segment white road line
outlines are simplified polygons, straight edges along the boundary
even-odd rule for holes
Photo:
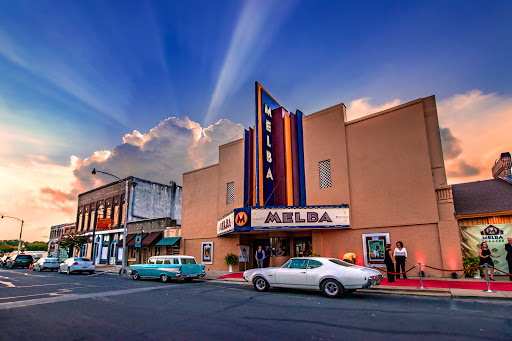
[[[20,286],[16,286],[16,288],[24,288],[37,287],[46,286],[63,285],[82,285],[79,283],[56,283],[52,284],[44,284],[36,285]]]
[[[0,303],[0,310],[4,310],[8,309],[24,307],[37,305],[46,304],[84,299],[93,298],[113,296],[124,295],[132,294],[141,292],[165,289],[172,289],[180,286],[158,286],[156,287],[147,287],[143,288],[122,290],[103,292],[84,294],[74,294],[45,298],[27,300],[14,302]]]
[[[3,284],[7,286],[8,287],[16,287],[15,285],[10,282],[6,282],[0,281],[0,284]]]

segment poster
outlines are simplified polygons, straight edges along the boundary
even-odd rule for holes
[[[249,262],[249,246],[241,245],[239,245],[239,261],[240,263],[244,263]]]
[[[506,259],[505,245],[507,242],[507,238],[512,237],[512,224],[489,224],[485,225],[481,225],[461,226],[460,230],[461,236],[461,245],[463,257],[478,257],[478,251],[482,242],[487,242],[491,254],[498,257],[492,257],[495,267],[503,271],[508,272],[508,265]],[[504,275],[496,270],[495,275]]]
[[[139,248],[141,247],[142,235],[136,235],[135,237],[134,246],[135,248]]]
[[[201,263],[204,264],[213,264],[213,242],[203,242],[202,244]]]
[[[384,255],[385,245],[384,240],[380,239],[376,239],[378,240],[368,240],[368,244],[369,256],[370,254],[369,260],[370,262],[379,261],[384,261]]]

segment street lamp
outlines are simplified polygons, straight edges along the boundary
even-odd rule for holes
[[[124,217],[123,240],[123,248],[122,263],[122,267],[119,274],[127,274],[126,267],[126,241],[127,227],[128,199],[127,201],[128,193],[128,179],[125,182],[125,196],[124,200],[125,202]],[[123,180],[115,175],[105,172],[97,170],[93,167],[92,174],[94,175],[97,173],[102,173],[113,177],[119,180],[118,182],[122,182]],[[95,242],[95,232],[96,224],[93,230],[92,242],[93,262],[94,264],[95,258],[94,248]]]
[[[21,222],[20,236],[19,239],[18,250],[18,254],[19,256],[21,245],[22,232],[24,221],[20,219],[15,217],[2,215],[1,218],[8,218],[15,219]]]

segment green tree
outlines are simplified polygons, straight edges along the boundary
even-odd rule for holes
[[[80,249],[83,244],[87,243],[89,237],[87,236],[76,233],[72,233],[70,234],[62,237],[57,243],[61,248],[67,249],[68,253],[68,255],[72,256],[71,252],[74,246],[76,250],[77,249]]]

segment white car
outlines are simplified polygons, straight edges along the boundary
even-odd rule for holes
[[[95,270],[95,266],[92,261],[87,258],[82,258],[73,257],[68,259],[59,265],[59,273],[65,272],[69,275],[74,272],[88,272],[89,274],[93,274]]]
[[[382,275],[376,270],[351,264],[338,259],[321,257],[301,257],[299,258],[292,258],[280,268],[261,268],[248,270],[244,272],[243,276],[246,281],[253,283],[256,290],[261,292],[269,290],[270,287],[277,287],[320,290],[328,297],[335,297],[344,293],[349,293],[354,292],[358,289],[363,289],[368,288],[373,285],[378,285],[382,280]]]
[[[42,271],[45,269],[50,269],[51,271],[58,270],[60,264],[58,260],[54,258],[40,258],[37,262],[32,265],[32,270],[35,271]]]

